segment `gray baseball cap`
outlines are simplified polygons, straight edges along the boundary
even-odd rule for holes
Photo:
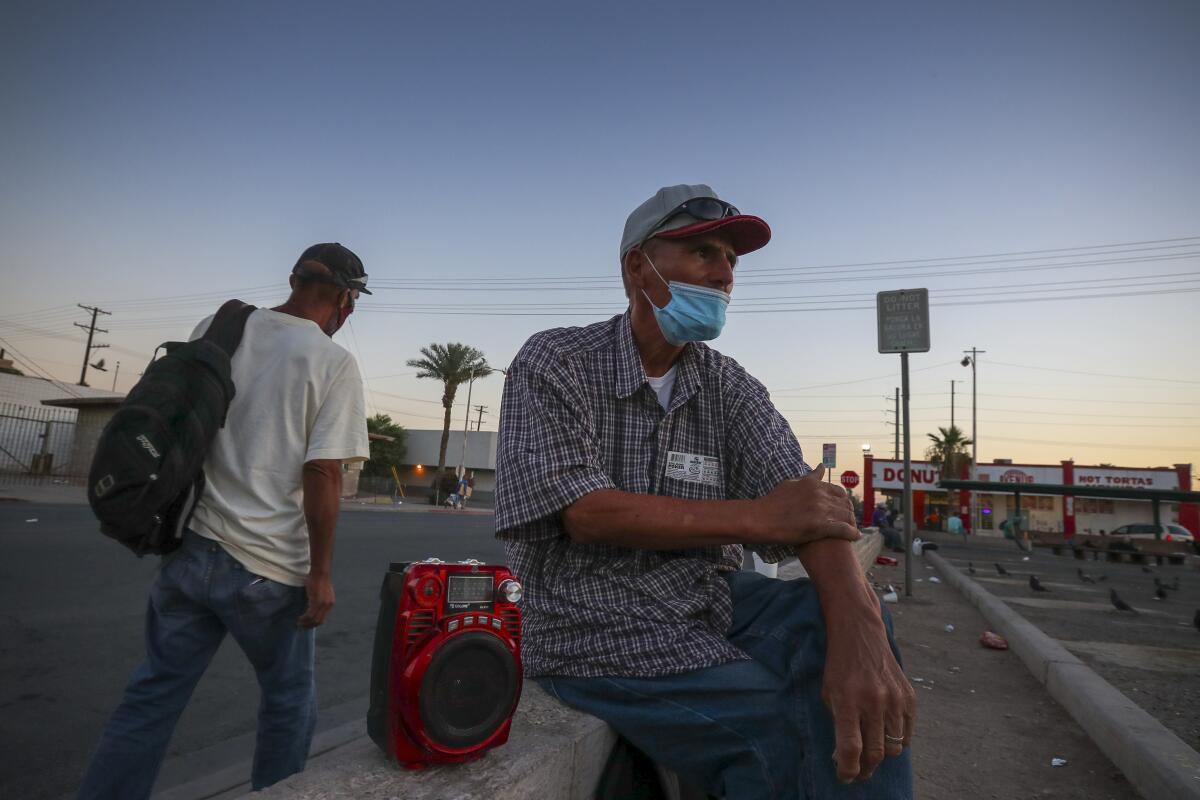
[[[681,185],[661,188],[655,195],[636,208],[627,218],[620,246],[620,258],[622,265],[627,252],[654,237],[673,239],[691,236],[721,228],[728,234],[738,255],[752,252],[766,245],[772,236],[767,223],[760,217],[742,214],[734,206],[720,199],[714,190],[706,185]]]

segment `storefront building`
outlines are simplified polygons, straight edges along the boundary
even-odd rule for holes
[[[1145,468],[1082,466],[1066,460],[1057,465],[1016,464],[1002,460],[978,466],[976,480],[1006,483],[1192,491],[1191,464],[1177,464],[1170,468]],[[1022,527],[1028,530],[1067,533],[1107,533],[1124,524],[1153,522],[1151,501],[1051,496],[1021,493]],[[936,487],[941,477],[940,468],[926,461],[912,461],[913,521],[919,527],[945,528],[945,520],[954,513],[970,528],[969,492],[947,492]],[[876,504],[887,503],[894,509],[902,506],[904,472],[903,462],[866,455],[863,474],[864,524],[869,524]],[[978,498],[981,531],[997,530],[1003,521],[1016,515],[1014,495],[979,493]],[[1179,524],[1200,537],[1200,506],[1190,503],[1162,503],[1161,522]]]

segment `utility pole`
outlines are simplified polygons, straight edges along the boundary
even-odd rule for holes
[[[113,380],[112,391],[115,392],[117,382],[117,378],[119,374],[120,364],[117,360]]]
[[[886,406],[883,412],[885,416],[884,424],[888,426],[896,426],[897,448],[894,454],[894,459],[899,460],[898,440],[901,421],[898,414],[898,409],[894,410]],[[893,398],[889,394],[882,397],[890,405]],[[887,419],[887,415],[894,415],[896,420],[892,421]]]
[[[469,382],[467,404],[464,422],[464,431],[462,451],[458,472],[458,477],[461,478],[465,473],[465,462],[467,454],[467,441],[469,430],[469,418],[471,410],[471,395],[473,387],[474,375],[472,375]]]
[[[477,405],[476,408],[479,413],[477,424],[476,432],[481,431],[482,417],[488,407],[485,405]]]
[[[977,480],[977,452],[978,448],[977,425],[977,384],[976,380],[978,355],[986,352],[973,347],[969,350],[964,350],[965,357],[961,362],[962,366],[970,366],[972,370],[972,447],[971,480]],[[973,489],[970,494],[970,507],[971,533],[977,533],[979,529],[978,506],[976,493]]]
[[[895,393],[895,413],[897,424],[895,435],[895,452],[894,459],[899,461],[900,455],[900,388],[896,386]]]
[[[88,338],[78,386],[86,386],[86,374],[89,361],[93,350],[109,347],[105,344],[93,345],[94,332],[108,333],[107,330],[95,328],[98,314],[111,315],[111,312],[94,307],[77,304],[80,308],[91,312],[92,316],[90,325],[85,325],[78,323],[72,323],[77,327],[88,330]]]

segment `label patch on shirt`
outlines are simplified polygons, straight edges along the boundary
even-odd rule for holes
[[[709,456],[671,451],[667,456],[665,471],[667,477],[687,482],[698,483],[711,486],[720,486],[720,464],[717,458]]]

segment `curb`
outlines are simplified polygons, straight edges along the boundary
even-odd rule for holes
[[[927,552],[924,557],[933,563],[945,581],[959,590],[1009,642],[1010,646],[1038,679],[1145,798],[1174,798],[1178,800],[1200,800],[1200,755],[1139,706],[1102,678],[1060,644],[934,552]]]

